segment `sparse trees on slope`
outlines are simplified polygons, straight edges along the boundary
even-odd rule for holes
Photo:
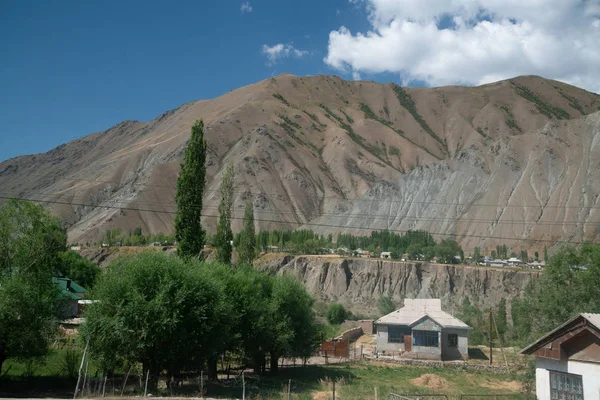
[[[11,200],[4,204],[0,210],[0,372],[4,361],[10,358],[30,359],[44,356],[48,348],[48,342],[54,329],[54,312],[59,293],[57,287],[52,284],[52,275],[58,263],[58,253],[66,249],[66,232],[60,226],[57,219],[53,217],[42,207],[31,203]]]
[[[202,207],[206,168],[205,164],[206,154],[206,143],[204,139],[204,126],[203,121],[199,120],[192,126],[191,134],[185,156],[177,182],[177,190],[176,197],[177,211],[175,219],[175,235],[177,243],[177,254],[183,258],[198,257],[203,247],[204,241],[204,231],[201,224]]]
[[[231,264],[232,252],[233,247],[232,245],[233,235],[231,227],[231,216],[234,197],[234,169],[233,164],[229,164],[226,168],[222,179],[220,191],[221,197],[219,207],[219,219],[215,238],[216,260],[224,264]]]
[[[243,224],[243,229],[240,234],[238,248],[238,264],[252,264],[257,254],[257,243],[255,231],[253,206],[251,202],[247,202],[244,215]]]

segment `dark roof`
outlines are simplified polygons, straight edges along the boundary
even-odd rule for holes
[[[538,349],[554,339],[557,334],[564,330],[575,322],[581,319],[585,320],[586,323],[594,327],[600,332],[600,314],[586,313],[581,313],[561,325],[531,344],[527,346],[522,350],[521,350],[520,354],[532,354]]]

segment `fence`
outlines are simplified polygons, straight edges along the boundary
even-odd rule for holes
[[[522,394],[466,394],[454,395],[432,394],[400,394],[390,393],[388,396],[388,400],[535,400],[535,396]]]

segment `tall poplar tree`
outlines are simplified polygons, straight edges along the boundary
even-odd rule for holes
[[[238,250],[239,258],[239,264],[251,264],[257,256],[257,244],[254,221],[254,213],[252,204],[249,200],[246,205],[243,222],[243,229],[240,235]]]
[[[219,262],[226,264],[231,264],[233,246],[232,245],[233,235],[231,227],[231,216],[234,197],[234,169],[233,164],[229,164],[224,172],[220,189],[221,197],[219,207],[219,218],[215,240],[216,257]]]
[[[175,236],[177,243],[177,254],[183,258],[198,257],[203,247],[205,234],[201,224],[202,205],[206,170],[205,164],[207,143],[204,139],[204,125],[202,120],[198,120],[192,127],[191,134],[185,156],[177,182],[177,190],[176,197],[177,211],[175,219]]]

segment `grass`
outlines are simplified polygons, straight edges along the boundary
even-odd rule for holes
[[[301,126],[297,123],[294,121],[293,121],[286,116],[281,114],[279,114],[279,117],[287,124],[297,129],[301,129]]]
[[[447,146],[445,142],[432,130],[416,109],[416,105],[410,95],[401,87],[393,83],[392,87],[401,105],[406,109],[428,134],[441,144],[447,151]]]
[[[517,94],[531,102],[535,105],[539,112],[551,119],[555,117],[559,120],[566,119],[570,119],[570,114],[564,110],[558,107],[553,106],[545,102],[526,86],[517,83],[513,81],[510,82],[516,87]]]

